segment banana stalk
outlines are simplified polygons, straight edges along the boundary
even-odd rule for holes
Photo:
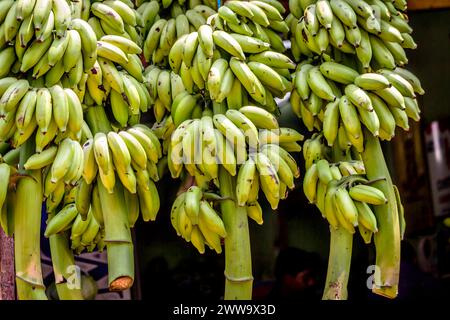
[[[376,256],[375,283],[372,289],[373,293],[390,298],[395,298],[398,292],[398,288],[400,265],[400,245],[401,237],[397,203],[392,182],[382,151],[379,140],[365,129],[364,138],[366,142],[364,151],[362,157],[366,170],[366,175],[369,180],[379,180],[372,185],[384,193],[388,200],[387,204],[383,205],[374,206],[374,212],[376,216],[379,230],[374,236],[374,240],[376,251]]]
[[[348,296],[347,287],[350,271],[351,259],[352,255],[353,235],[343,228],[334,229],[331,225],[330,228],[330,244],[328,266],[324,292],[321,300],[346,300]],[[345,157],[335,143],[332,152],[333,150],[333,159],[335,162],[345,160]]]
[[[129,226],[127,210],[124,199],[123,188],[120,182],[116,182],[113,193],[109,193],[99,180],[98,187],[101,201],[105,230],[105,242],[107,247],[108,269],[109,287],[111,291],[120,291],[125,290],[131,287],[134,281],[134,255],[131,234]]]
[[[40,237],[41,215],[43,194],[42,187],[42,175],[41,170],[34,170],[28,171],[24,170],[23,165],[34,152],[35,148],[34,143],[34,139],[30,139],[21,147],[20,158],[19,172],[24,175],[17,183],[17,196],[15,205],[14,220],[15,258],[17,297],[21,300],[46,300],[45,287],[43,283],[40,255]]]
[[[219,179],[220,181],[220,190],[222,197],[234,199],[232,200],[225,200],[221,202],[222,217],[227,233],[225,240],[225,300],[250,300],[252,297],[252,288],[253,278],[252,273],[251,254],[247,213],[245,207],[236,206],[235,185],[233,177],[220,165]]]
[[[75,263],[73,253],[69,245],[69,241],[67,232],[53,235],[49,239],[52,260],[57,292],[60,300],[84,300],[81,289],[81,274],[75,273]]]

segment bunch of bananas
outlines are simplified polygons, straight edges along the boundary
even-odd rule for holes
[[[176,41],[183,36],[195,31],[201,26],[205,24],[208,18],[217,12],[210,7],[201,4],[180,4],[176,2],[170,5],[170,13],[161,12],[161,16],[154,16],[160,8],[158,1],[154,0],[148,3],[144,3],[139,9],[143,8],[144,13],[148,17],[146,21],[150,28],[144,32],[145,36],[145,41],[143,45],[144,59],[153,64],[168,67],[168,57],[170,50]]]
[[[214,17],[213,24],[216,29],[222,30],[231,33],[235,33],[246,36],[251,37],[253,41],[249,44],[250,50],[254,50],[252,46],[253,42],[262,43],[263,48],[268,44],[275,50],[282,53],[287,51],[283,41],[289,31],[289,27],[284,20],[282,15],[286,12],[282,4],[276,1],[265,1],[251,0],[249,1],[227,1],[218,11],[218,15]]]
[[[299,178],[299,172],[295,161],[288,151],[300,151],[301,149],[297,142],[303,140],[303,136],[291,128],[279,128],[276,118],[266,110],[253,106],[245,106],[238,110],[230,109],[224,114],[216,114],[212,116],[210,110],[205,110],[201,119],[186,119],[175,130],[172,135],[168,156],[168,166],[173,178],[179,177],[184,167],[190,175],[194,177],[197,185],[207,188],[208,182],[213,181],[216,186],[220,186],[218,175],[220,164],[232,176],[237,175],[237,183],[236,192],[238,205],[242,206],[255,203],[260,186],[273,209],[277,209],[279,200],[285,198],[287,194],[286,189],[294,189],[294,178]]]
[[[174,72],[179,73],[188,92],[198,92],[207,91],[211,100],[219,103],[227,99],[227,103],[232,109],[249,103],[257,104],[271,111],[276,111],[276,104],[274,97],[283,97],[292,87],[289,70],[295,68],[295,64],[285,55],[277,51],[272,51],[271,44],[256,38],[236,33],[229,33],[209,25],[202,25],[198,31],[183,36],[175,42],[169,53],[169,64]],[[243,96],[248,94],[252,101]]]
[[[315,127],[323,131],[330,147],[337,141],[344,151],[353,144],[360,153],[363,149],[362,127],[366,127],[374,136],[378,136],[384,140],[390,140],[394,137],[396,125],[405,130],[409,130],[408,117],[419,122],[421,114],[415,94],[425,94],[420,82],[416,76],[406,69],[398,67],[393,70],[380,69],[375,73],[367,73],[359,74],[356,70],[337,62],[330,61],[316,65],[306,62],[299,65],[295,74],[294,87],[290,99],[293,110],[303,121],[308,130],[312,131]]]
[[[415,49],[417,46],[411,36],[412,30],[408,23],[408,17],[402,12],[406,6],[406,0],[400,5],[395,2],[376,0],[365,1],[361,0],[329,0],[307,1],[290,0],[289,5],[291,13],[287,19],[290,24],[292,33],[291,37],[292,53],[298,62],[301,56],[311,57],[314,55],[333,54],[337,51],[356,55],[361,66],[365,70],[376,69],[380,67],[392,69],[397,65],[402,66],[408,62],[404,48]]]
[[[228,235],[220,215],[214,208],[214,201],[219,201],[223,199],[215,193],[205,192],[198,186],[191,186],[187,191],[182,193],[177,196],[172,206],[170,217],[172,226],[176,231],[178,236],[180,236],[188,242],[192,242],[195,248],[202,254],[205,252],[205,244],[212,250],[219,254],[222,252],[221,239]]]
[[[77,95],[72,89],[64,88],[59,85],[55,85],[51,87],[32,87],[30,82],[25,79],[18,79],[14,77],[7,77],[0,80],[0,118],[0,141],[5,141],[12,140],[12,146],[17,148],[22,145],[35,133],[36,152],[41,152],[54,140],[58,143],[65,138],[69,136],[76,140],[80,140],[87,129],[83,119],[83,108]]]

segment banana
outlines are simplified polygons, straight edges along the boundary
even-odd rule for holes
[[[225,137],[234,147],[236,155],[236,160],[238,164],[243,163],[247,157],[245,145],[245,136],[243,132],[229,119],[224,115],[220,114],[216,114],[213,118],[213,122],[215,126]]]
[[[34,114],[36,106],[36,90],[29,90],[25,95],[20,102],[18,107],[16,111],[16,118],[15,120],[18,131],[22,134],[25,130],[25,128],[29,125],[31,121],[34,117]]]
[[[274,210],[278,207],[278,203],[280,199],[280,180],[277,174],[276,170],[270,161],[265,155],[261,153],[257,153],[255,159],[257,169],[259,173],[260,183],[261,188],[263,191],[272,208]]]
[[[359,87],[365,90],[381,90],[390,86],[391,85],[389,81],[384,75],[375,73],[366,73],[360,75],[356,77],[354,83]]]
[[[345,94],[350,101],[356,106],[360,108],[362,108],[370,112],[374,110],[373,109],[371,101],[369,97],[366,92],[357,86],[353,84],[350,84],[345,87]],[[384,89],[380,91],[387,90],[385,89]]]
[[[97,56],[97,38],[95,33],[91,26],[85,21],[80,19],[73,19],[71,23],[71,28],[75,30],[79,33],[81,40],[83,56],[84,70],[86,71],[90,69],[95,63]],[[99,60],[99,63],[102,67],[102,64]]]
[[[315,203],[316,201],[317,189],[317,185],[319,180],[318,175],[318,169],[316,163],[314,163],[306,170],[305,175],[303,183],[303,190],[305,195],[310,203]]]
[[[228,68],[225,73],[223,77],[222,82],[220,86],[218,95],[216,99],[216,101],[220,103],[225,100],[230,93],[231,93],[235,79],[234,73],[232,72],[231,68]]]
[[[168,21],[165,25],[162,31],[159,44],[159,49],[163,51],[168,52],[176,40],[176,23],[174,18],[168,20]]]
[[[357,27],[357,17],[355,12],[346,0],[330,0],[330,5],[332,9],[334,15],[335,15],[340,19],[342,23],[349,27],[353,28]]]
[[[294,189],[295,186],[294,181],[294,173],[290,166],[283,158],[280,154],[276,152],[274,148],[267,148],[261,151],[261,152],[266,155],[273,165],[276,170],[279,177],[281,183],[290,189]],[[287,192],[281,192],[280,190],[280,194],[284,194]]]
[[[324,136],[329,146],[333,145],[338,135],[339,121],[340,117],[339,108],[340,100],[339,98],[332,102],[328,103],[325,108],[323,124],[323,130]]]
[[[135,128],[131,128],[126,131],[130,134],[139,142],[144,149],[148,159],[156,163],[158,160],[158,152],[157,148],[149,137],[141,131]]]
[[[387,199],[382,191],[374,187],[366,185],[357,185],[349,188],[349,194],[352,199],[370,204],[377,205],[387,204]]]
[[[197,104],[197,97],[189,94],[188,94],[184,96],[178,101],[173,100],[175,101],[174,102],[172,106],[172,115],[175,126],[177,126],[183,122],[185,120],[189,118],[194,108]],[[178,102],[175,109],[175,102]]]
[[[256,76],[251,70],[245,62],[241,61],[234,57],[230,61],[230,66],[235,76],[237,77],[244,87],[254,100],[264,105],[266,104],[266,92],[264,87],[260,81]]]
[[[68,29],[71,22],[71,10],[69,5],[67,1],[65,0],[53,0],[52,10],[54,14],[56,35],[57,37],[61,37],[65,35],[67,30]]]
[[[58,148],[55,146],[48,148],[41,153],[37,153],[33,155],[28,159],[24,165],[25,170],[35,170],[43,168],[51,164],[55,158],[57,153]]]
[[[257,147],[259,142],[258,134],[258,130],[251,120],[244,115],[244,114],[237,110],[231,110],[226,111],[226,117],[232,121],[238,128],[240,128],[246,137],[247,141],[250,146]]]
[[[199,27],[198,32],[198,38],[199,44],[201,48],[206,56],[206,57],[211,58],[213,57],[214,45],[213,31],[211,27],[207,25],[203,25]],[[220,7],[223,8],[227,8],[225,7]]]
[[[235,76],[233,83],[230,93],[227,97],[227,105],[229,109],[238,109],[243,105],[242,96],[242,86],[240,80],[236,77]]]
[[[230,35],[238,42],[241,47],[243,52],[248,53],[259,53],[263,51],[271,49],[270,48],[270,43],[265,42],[257,38],[240,34],[236,33],[231,33]]]
[[[155,220],[160,207],[160,200],[158,192],[156,186],[152,180],[148,180],[145,187],[138,184],[138,192],[140,203],[141,213],[144,221],[153,221]]]
[[[245,55],[240,45],[231,35],[226,32],[219,30],[215,30],[212,34],[214,44],[218,46],[235,57],[241,60],[245,60]]]
[[[83,178],[78,184],[76,192],[75,201],[76,208],[81,218],[81,220],[86,221],[88,218],[88,214],[90,210],[93,186],[92,184],[88,184]]]
[[[143,47],[144,56],[146,61],[149,61],[151,56],[156,49],[158,47],[162,31],[168,20],[164,19],[159,19],[154,23],[149,32],[144,43],[144,49]]]
[[[269,67],[264,64],[257,62],[250,62],[247,64],[250,69],[259,79],[264,85],[271,87],[282,92],[286,92],[286,88],[283,81],[282,76],[277,73],[276,71]]]
[[[55,184],[60,180],[67,174],[70,168],[73,159],[72,159],[75,153],[75,143],[78,143],[73,141],[69,138],[63,140],[59,146],[57,154],[51,167],[51,176],[50,183]]]
[[[44,55],[50,47],[53,42],[51,36],[40,43],[36,40],[28,47],[24,54],[22,58],[22,63],[20,67],[20,72],[25,72],[35,66]]]
[[[278,129],[279,127],[278,122],[272,114],[265,110],[261,108],[253,106],[246,106],[239,109],[239,111],[243,114],[258,128],[269,129],[269,130],[274,129]]]
[[[71,132],[76,133],[80,131],[82,126],[83,118],[83,109],[80,101],[78,97],[72,89],[66,88],[64,91],[66,98],[68,106],[69,118],[68,123],[68,127]]]
[[[47,238],[62,231],[69,226],[71,222],[75,219],[78,213],[75,204],[69,204],[56,214],[48,223],[44,234]]]
[[[216,142],[216,156],[218,160],[218,163],[222,165],[232,176],[236,176],[236,167],[237,161],[234,152],[233,148],[224,136],[220,132],[219,130],[215,129],[214,131]]]
[[[251,19],[255,16],[254,15],[252,11],[247,5],[242,2],[233,0],[234,1],[228,1],[224,4],[237,14],[247,18]]]
[[[2,24],[4,31],[5,40],[6,42],[10,42],[13,40],[17,33],[20,27],[21,21],[16,19],[16,16],[17,2],[14,2],[10,8]]]
[[[423,88],[422,87],[420,80],[411,72],[410,71],[400,67],[396,67],[393,71],[395,73],[399,75],[408,81],[412,86],[414,90],[414,92],[420,94],[418,95],[423,95],[425,92]]]
[[[411,98],[415,98],[414,88],[413,87],[406,79],[399,75],[391,71],[383,69],[379,71],[382,75],[386,77],[389,82],[400,92],[402,96]]]
[[[339,106],[339,110],[342,121],[347,132],[352,136],[357,139],[361,132],[361,127],[360,122],[356,108],[349,100],[346,95],[340,98]]]
[[[208,74],[207,83],[208,89],[210,92],[211,99],[216,100],[219,95],[220,91],[221,84],[228,67],[228,62],[224,59],[216,59],[218,60],[214,61]]]
[[[243,163],[239,170],[237,178],[236,191],[237,202],[239,206],[245,206],[249,198],[249,196],[255,176],[256,169],[256,165],[253,159],[251,157]]]
[[[250,56],[248,60],[263,63],[273,68],[290,69],[295,69],[295,63],[285,55],[284,54],[273,51],[268,50]]]
[[[107,5],[103,3],[96,2],[91,5],[91,10],[92,14],[96,16],[103,22],[111,28],[120,34],[124,34],[124,21],[117,11]]]
[[[84,155],[83,160],[83,177],[85,181],[89,184],[91,184],[95,178],[97,174],[98,170],[98,166],[95,157],[93,146],[94,146],[93,139],[89,139],[82,145]]]
[[[127,24],[131,26],[136,26],[137,24],[137,19],[136,12],[130,7],[125,3],[120,0],[108,0],[103,2],[106,5],[110,7],[116,11],[120,16],[125,24]]]
[[[120,135],[114,132],[109,132],[107,135],[108,145],[111,151],[115,167],[125,173],[131,164],[131,156],[127,146],[125,142]]]
[[[317,96],[323,99],[330,101],[334,101],[336,98],[331,88],[326,81],[318,67],[311,68],[307,74],[307,81],[310,88]]]
[[[74,68],[78,61],[81,54],[82,47],[81,38],[79,34],[76,30],[67,30],[67,36],[68,41],[63,57],[64,68],[65,72],[69,72],[73,68]]]
[[[382,41],[376,37],[371,35],[369,35],[370,41],[372,48],[373,56],[376,61],[382,68],[386,68],[391,70],[395,68],[395,60],[392,54]]]
[[[319,30],[320,24],[319,26],[319,21],[316,14],[316,5],[308,5],[304,10],[304,16],[303,14],[305,28],[309,31],[314,38],[316,36]]]
[[[375,233],[378,232],[377,221],[375,216],[373,212],[367,203],[363,202],[355,201],[354,203],[358,211],[358,221],[359,225],[362,225],[369,230]]]
[[[103,59],[99,57],[98,60],[98,64],[99,62],[102,72],[103,76],[107,83],[109,83],[110,87],[115,90],[119,93],[124,93],[124,85],[123,78],[117,69],[111,61],[107,59]]]
[[[380,90],[375,91],[375,95],[376,94],[384,100],[388,105],[401,110],[405,110],[406,106],[405,105],[405,101],[403,95],[393,86]]]
[[[364,109],[359,108],[358,110],[360,117],[361,122],[365,125],[368,130],[375,136],[378,136],[379,134],[380,125],[380,121],[376,113],[377,112],[370,112]]]
[[[357,226],[358,222],[358,211],[354,203],[347,190],[343,187],[339,187],[336,191],[334,197],[336,206],[339,211],[348,222],[354,226]]]
[[[227,6],[223,6],[218,9],[218,16],[224,20],[228,23],[230,23],[238,25],[240,24],[240,21],[236,13]]]
[[[190,9],[186,11],[185,14],[188,19],[190,23],[194,28],[196,30],[198,30],[201,25],[205,25],[206,24],[206,20],[201,14],[196,11],[192,9]]]
[[[0,166],[0,175],[1,179],[0,188],[0,207],[4,208],[5,201],[7,200],[9,184],[10,183],[11,169],[9,165],[5,163],[1,163]]]
[[[220,217],[212,207],[206,200],[199,201],[200,209],[198,219],[202,221],[201,223],[205,225],[208,229],[223,238],[225,238],[227,235],[223,221]]]
[[[52,9],[52,7],[53,1],[43,0],[36,0],[36,2],[33,11],[33,19],[34,29],[37,30],[41,30],[43,24],[49,15]]]
[[[69,121],[69,103],[67,99],[67,95],[65,93],[64,89],[58,85],[54,85],[49,90],[51,94],[52,99],[53,113],[53,117],[58,127],[61,132],[65,132],[67,128]]]
[[[185,212],[187,216],[191,221],[193,225],[197,225],[200,217],[200,205],[203,192],[202,191],[198,186],[191,186],[186,192],[184,207],[185,207]]]

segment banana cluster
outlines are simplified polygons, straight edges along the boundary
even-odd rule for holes
[[[157,1],[154,0],[148,3],[144,3],[139,9],[144,6],[144,10],[143,17],[148,16],[147,21],[151,27],[148,32],[144,32],[145,40],[143,47],[144,57],[147,62],[164,67],[168,65],[168,58],[170,50],[176,41],[184,35],[186,35],[199,29],[200,26],[204,25],[209,17],[217,12],[210,7],[200,4],[193,6],[176,3],[170,4],[170,14],[161,13],[161,17],[158,13],[161,8]],[[147,15],[144,15],[147,12],[152,12]]]
[[[89,13],[89,7],[87,1],[70,2],[63,0],[49,0],[31,1],[27,0],[13,1],[2,1],[0,8],[1,25],[0,30],[0,49],[7,44],[13,45],[3,49],[0,54],[3,61],[0,72],[0,77],[6,76],[9,72],[18,73],[30,72],[35,79],[45,77],[45,86],[49,87],[58,83],[64,75],[71,88],[80,82],[83,72],[91,68],[96,58],[96,37],[92,29],[81,17]]]
[[[85,157],[83,176],[85,181],[88,185],[92,183],[98,175],[103,184],[108,191],[112,192],[116,181],[116,174],[125,188],[133,194],[139,191],[146,195],[150,189],[155,189],[153,182],[159,180],[158,168],[156,164],[162,156],[162,151],[160,142],[151,129],[144,125],[136,125],[126,130],[120,131],[117,133],[113,131],[106,133],[96,133],[93,139],[86,141],[83,146]]]
[[[276,110],[276,103],[273,97],[283,97],[292,88],[289,69],[295,68],[295,64],[285,55],[279,52],[271,50],[270,44],[254,37],[214,29],[209,25],[202,25],[197,32],[193,32],[178,39],[170,50],[169,57],[169,63],[174,73],[179,73],[188,92],[208,92],[211,100],[219,103],[227,99],[227,104],[232,108],[245,105],[246,100],[251,104],[258,104],[271,111]],[[248,94],[248,98],[243,96]]]
[[[213,19],[212,24],[217,29],[250,37],[252,38],[251,44],[256,41],[257,43],[264,42],[263,47],[268,44],[276,51],[282,53],[286,51],[286,47],[283,42],[285,36],[289,31],[289,26],[284,20],[283,16],[285,9],[281,3],[277,1],[265,1],[251,0],[249,1],[227,1],[218,11],[218,15]]]
[[[406,6],[406,1],[401,1],[402,3],[377,0],[364,1],[360,0],[332,0],[302,1],[292,0],[288,2],[292,13],[287,19],[292,31],[291,42],[292,52],[296,60],[300,62],[301,56],[311,57],[316,54],[338,55],[337,51],[348,54],[356,55],[363,70],[383,68],[393,69],[396,65],[403,66],[408,62],[404,48],[415,49],[417,46],[411,36],[412,30],[408,23],[408,17],[402,12]]]
[[[325,159],[320,159],[312,164],[310,168],[306,171],[303,185],[303,189],[306,196],[310,203],[314,203],[333,228],[341,227],[353,234],[355,231],[354,227],[358,226],[361,235],[366,243],[370,243],[372,235],[378,231],[376,218],[371,208],[372,205],[379,205],[386,204],[387,200],[384,194],[377,188],[370,186],[370,181],[364,178],[364,166],[361,167],[361,163],[357,161],[334,163],[330,163]]]
[[[172,106],[178,104],[182,98],[181,94],[187,93],[186,89],[180,76],[174,72],[164,69],[162,69],[155,65],[151,65],[145,69],[144,76],[144,81],[152,101],[154,114],[156,121],[161,122],[165,115],[170,113],[172,110]]]
[[[261,108],[253,106],[245,106],[238,110],[230,109],[224,114],[217,114],[212,116],[209,110],[205,111],[200,119],[186,119],[175,130],[171,137],[168,156],[168,166],[173,178],[179,177],[184,167],[190,175],[194,177],[197,185],[208,189],[210,180],[219,187],[218,173],[220,164],[232,176],[237,175],[238,184],[236,191],[238,195],[238,204],[242,206],[255,204],[260,185],[273,209],[277,208],[279,200],[285,198],[287,194],[286,189],[294,189],[294,178],[299,178],[299,171],[295,161],[288,152],[298,152],[302,149],[297,142],[303,140],[303,136],[291,128],[280,128],[276,119],[272,114]]]
[[[221,239],[228,235],[220,214],[214,208],[214,200],[222,199],[216,194],[208,192],[204,192],[199,186],[192,186],[186,191],[177,196],[172,206],[170,217],[172,226],[176,231],[178,236],[180,236],[188,242],[191,242],[202,255],[205,251],[205,245],[219,254],[222,252]]]
[[[31,87],[32,84],[25,79],[18,79],[14,77],[7,77],[0,80],[0,141],[7,141],[11,139],[13,148],[18,148],[30,138],[35,133],[36,152],[40,152],[55,139],[56,143],[69,136],[76,140],[80,140],[82,135],[82,129],[85,125],[83,118],[83,108],[78,97],[74,91],[68,88],[64,88],[59,85],[55,85],[51,87]]]
[[[420,111],[415,94],[425,94],[417,77],[408,70],[398,67],[393,70],[380,69],[375,73],[366,73],[360,74],[355,70],[341,63],[328,61],[316,66],[307,62],[299,65],[295,74],[294,87],[290,99],[293,110],[300,117],[310,132],[315,128],[323,131],[329,145],[332,146],[337,140],[344,151],[353,144],[360,153],[363,149],[363,127],[367,128],[374,136],[378,136],[384,140],[390,140],[395,134],[395,127],[399,126],[405,130],[409,129],[408,117],[418,122],[420,118]]]
[[[90,208],[88,214],[84,216],[80,214],[79,209],[75,202],[77,198],[77,186],[63,186],[57,187],[53,192],[49,194],[46,200],[46,207],[48,215],[47,225],[44,234],[47,238],[59,234],[66,232],[70,232],[71,248],[77,254],[81,254],[85,249],[89,252],[93,252],[94,250],[103,251],[105,244],[104,240],[105,234],[102,212],[98,211],[93,215],[94,206]],[[98,190],[95,190],[93,196],[98,196]]]

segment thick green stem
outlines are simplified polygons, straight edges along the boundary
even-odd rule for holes
[[[222,216],[227,233],[225,240],[225,300],[250,300],[252,297],[252,286],[253,282],[251,256],[250,242],[247,213],[245,207],[239,207],[234,200],[225,200],[221,202]],[[222,197],[228,197],[235,200],[235,185],[233,177],[221,166],[219,175],[220,183],[220,190]]]
[[[107,248],[109,287],[111,291],[121,291],[130,288],[134,281],[134,255],[131,234],[128,220],[128,216],[124,198],[123,188],[119,181],[116,182],[113,193],[109,193],[99,179],[98,186],[102,209],[105,228],[105,240]]]
[[[365,149],[362,156],[366,171],[367,178],[370,180],[381,179],[372,185],[382,191],[388,200],[388,204],[382,205],[374,206],[374,212],[376,216],[378,225],[378,232],[374,234],[374,238],[376,254],[375,282],[372,291],[377,294],[390,298],[396,298],[398,291],[398,286],[400,267],[400,242],[401,238],[397,203],[392,182],[383,154],[380,144],[379,139],[366,130],[364,134],[365,144]]]
[[[59,233],[51,236],[49,240],[52,260],[57,292],[60,300],[84,300],[81,288],[81,274],[77,270],[74,259],[73,253],[69,245],[68,233]]]
[[[346,300],[348,296],[347,287],[350,271],[352,253],[353,235],[351,234],[343,228],[334,229],[333,227],[330,227],[330,242],[328,266],[324,291],[322,299],[325,300]],[[333,154],[333,161],[336,162],[346,160],[346,153],[341,151],[336,143],[332,150]]]
[[[42,187],[42,177],[41,170],[25,171],[22,166],[26,161],[34,152],[34,139],[30,138],[21,148],[19,169],[21,174],[25,175],[17,182],[16,202],[14,208],[15,265],[16,271],[16,277],[17,295],[20,300],[43,300],[47,299],[43,282],[40,255],[40,237],[41,215],[43,194]]]
[[[325,288],[322,299],[325,300],[346,300],[348,296],[347,285],[349,277],[351,261],[353,236],[349,232],[342,228],[335,229],[330,226],[330,244],[328,266]]]

